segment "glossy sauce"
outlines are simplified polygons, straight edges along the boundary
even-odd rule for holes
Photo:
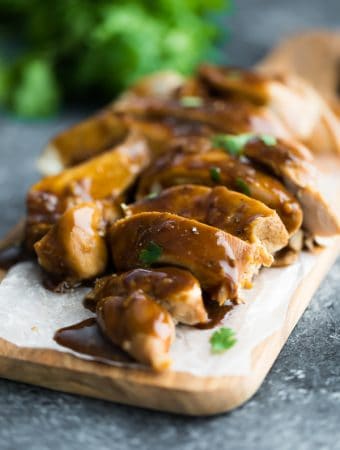
[[[106,362],[108,361],[115,362],[130,362],[133,360],[129,356],[118,347],[112,344],[103,334],[98,326],[95,318],[90,318],[76,324],[60,329],[55,333],[54,340],[60,345],[64,347],[69,348],[76,352],[92,356],[94,360]]]
[[[203,186],[195,185],[182,185],[169,188],[163,191],[155,198],[145,198],[131,205],[128,205],[125,212],[127,216],[143,212],[151,211],[168,212],[199,221],[223,230],[244,240],[250,240],[252,233],[251,224],[257,219],[261,217],[268,217],[272,216],[273,212],[263,204],[251,198],[236,192],[229,190],[223,186],[218,186],[212,189]]]
[[[205,307],[208,314],[209,320],[208,322],[195,325],[195,328],[202,329],[210,329],[215,327],[219,325],[226,315],[234,308],[234,304],[219,305],[213,301],[209,300],[205,302]]]
[[[243,265],[248,265],[251,259],[249,253],[252,249],[248,244],[222,231],[193,220],[166,213],[149,213],[145,212],[122,220],[113,225],[110,231],[111,249],[114,263],[117,269],[121,271],[129,270],[136,267],[143,267],[143,262],[139,259],[140,251],[146,247],[150,241],[154,241],[162,248],[162,253],[157,261],[155,261],[156,265],[160,263],[180,266],[190,270],[200,282],[203,289],[217,291],[223,286],[227,298],[236,298],[239,273],[243,273]],[[129,252],[126,252],[126,241],[129,242]]]
[[[253,167],[249,162],[240,160],[219,149],[206,150],[205,145],[201,153],[198,147],[196,153],[188,152],[183,149],[169,153],[160,158],[146,170],[139,184],[138,193],[139,198],[147,195],[156,183],[163,188],[184,184],[201,184],[207,186],[223,185],[233,190],[241,192],[240,181],[249,189],[248,195],[253,198],[262,202],[269,207],[276,210],[281,218],[290,234],[294,233],[301,226],[302,218],[301,208],[294,196],[286,189],[280,181]],[[211,170],[217,167],[221,176],[218,182],[214,181],[211,176]]]

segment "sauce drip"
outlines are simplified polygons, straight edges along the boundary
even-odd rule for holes
[[[234,305],[229,303],[221,306],[215,301],[209,300],[205,300],[205,307],[207,311],[209,319],[208,322],[197,324],[194,328],[201,329],[209,329],[213,328],[218,325],[219,325],[226,315],[229,312],[233,309]]]
[[[54,336],[54,340],[60,345],[71,349],[76,352],[92,356],[94,360],[101,362],[131,362],[132,360],[128,355],[108,341],[102,333],[97,323],[95,318],[89,318],[79,323],[57,330]]]

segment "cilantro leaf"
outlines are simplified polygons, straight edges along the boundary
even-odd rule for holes
[[[265,134],[264,134],[259,135],[259,136],[263,143],[268,146],[273,146],[277,144],[277,140],[273,135]]]
[[[185,96],[180,99],[180,103],[183,107],[192,108],[196,108],[202,106],[203,102],[202,98],[197,96]]]
[[[210,168],[210,174],[211,180],[217,183],[219,183],[221,180],[221,169],[219,167],[215,167],[215,166]]]
[[[227,12],[232,0],[213,0],[161,0],[155,3],[148,0],[127,0],[123,1],[105,0],[88,1],[74,0],[59,0],[55,2],[36,0],[5,0],[0,3],[0,16],[7,20],[2,20],[1,27],[2,44],[0,57],[5,67],[0,67],[0,104],[24,116],[42,116],[54,113],[61,100],[94,100],[99,104],[105,103],[143,76],[157,71],[172,70],[189,75],[203,59],[216,62],[222,55],[215,45],[223,33],[221,27],[211,13],[223,10]],[[15,49],[8,58],[7,49]],[[31,62],[38,59],[40,64]]]
[[[236,185],[239,190],[244,194],[248,196],[251,196],[251,193],[249,185],[241,178],[239,176],[236,180]]]
[[[237,135],[227,134],[221,134],[213,136],[212,141],[213,145],[217,147],[221,147],[229,153],[234,156],[241,156],[244,147],[248,142],[248,141],[254,137],[254,135],[250,133],[245,133]]]
[[[146,265],[150,265],[157,261],[160,257],[162,254],[162,249],[158,244],[153,241],[150,241],[145,249],[141,250],[139,257],[140,262],[141,262]]]
[[[269,146],[276,145],[277,141],[275,137],[271,135],[267,134],[244,133],[236,135],[228,134],[221,134],[213,136],[212,141],[213,145],[217,147],[221,147],[229,153],[234,156],[241,156],[243,152],[244,148],[251,140],[260,139],[264,144]]]
[[[150,192],[146,197],[148,199],[153,199],[158,197],[159,195],[160,194],[156,191],[152,191],[154,192]]]
[[[222,327],[213,333],[210,338],[211,349],[212,353],[216,353],[216,354],[224,352],[232,347],[236,344],[237,340],[235,336],[235,333],[231,328]]]

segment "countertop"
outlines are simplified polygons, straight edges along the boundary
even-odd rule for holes
[[[0,446],[2,450],[82,449],[149,450],[168,450],[232,449],[305,450],[340,449],[340,291],[340,258],[319,289],[303,317],[298,324],[258,393],[245,405],[231,413],[209,418],[190,418],[155,412],[50,391],[22,384],[0,380]],[[302,28],[320,26],[334,27],[340,24],[340,4],[339,0],[271,1],[239,0],[233,17],[224,21],[231,30],[232,41],[227,48],[229,62],[243,65],[255,63],[281,37]],[[42,147],[50,136],[83,116],[80,112],[69,112],[49,121],[25,122],[6,116],[0,117],[0,235],[4,234],[23,214],[25,192],[31,183],[38,178],[34,162]]]

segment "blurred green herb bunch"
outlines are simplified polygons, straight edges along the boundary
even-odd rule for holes
[[[203,59],[217,59],[214,44],[219,36],[219,29],[212,15],[228,6],[228,0],[18,0],[0,0],[0,104],[19,115],[27,117],[47,116],[56,112],[63,101],[95,98],[107,101],[142,75],[163,69],[173,69],[187,74]]]

